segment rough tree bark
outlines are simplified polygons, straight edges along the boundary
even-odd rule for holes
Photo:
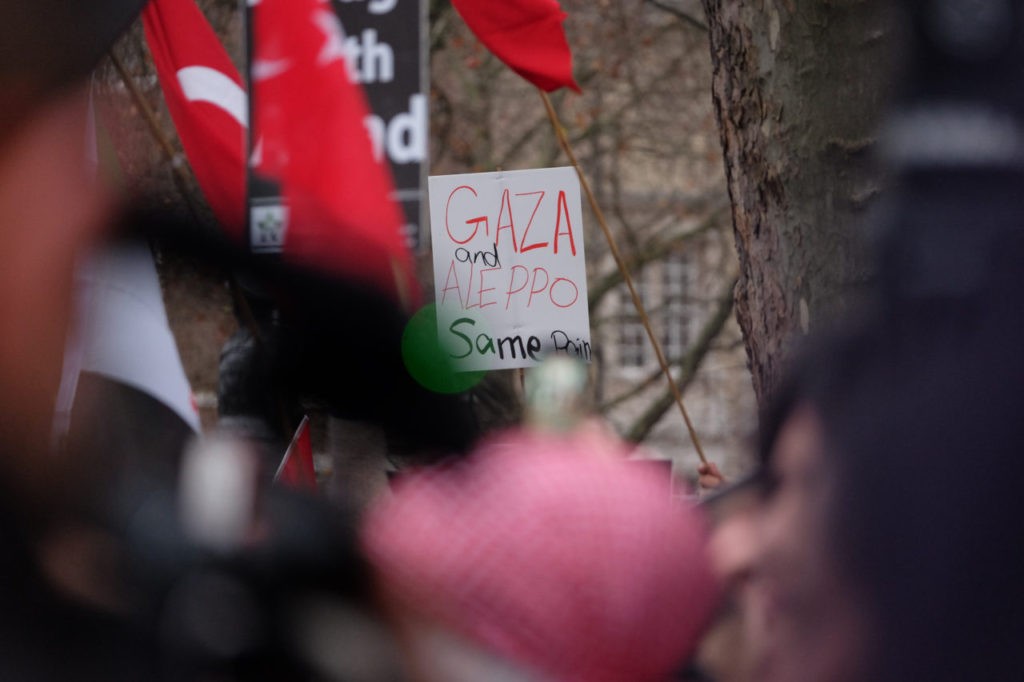
[[[866,207],[879,190],[880,180],[868,158],[889,75],[891,22],[886,0],[702,0],[707,15],[714,72],[713,93],[724,153],[741,276],[736,288],[736,312],[745,340],[755,392],[762,404],[779,380],[793,338],[849,307],[867,271],[859,230]]]

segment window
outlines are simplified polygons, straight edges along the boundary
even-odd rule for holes
[[[645,306],[666,358],[670,361],[680,358],[686,351],[691,341],[693,317],[692,297],[694,286],[694,269],[686,256],[681,253],[672,253],[662,262],[649,264],[644,271],[635,275],[634,282]],[[619,364],[624,368],[647,368],[657,366],[657,357],[651,345],[646,332],[636,313],[628,288],[623,284],[619,288],[618,307],[622,321],[619,326],[617,343]]]
[[[682,253],[673,253],[661,265],[661,313],[659,322],[661,329],[660,340],[664,354],[669,360],[681,357],[690,343],[692,322],[690,299],[692,295],[692,279],[694,271]]]
[[[639,322],[624,322],[620,328],[619,341],[619,355],[620,363],[625,367],[644,367],[647,363],[649,341],[645,330]]]

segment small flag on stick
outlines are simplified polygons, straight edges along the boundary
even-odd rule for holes
[[[274,482],[293,489],[310,492],[318,492],[313,457],[312,444],[309,426],[309,418],[305,416],[299,426],[290,444],[274,477]]]

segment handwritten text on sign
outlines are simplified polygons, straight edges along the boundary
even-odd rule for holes
[[[429,194],[438,324],[441,343],[461,371],[535,366],[547,353],[562,353],[589,362],[591,353],[579,181],[573,168],[559,168],[429,177]]]

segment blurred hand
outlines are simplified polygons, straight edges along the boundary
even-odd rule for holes
[[[698,483],[700,491],[709,491],[717,489],[725,483],[725,478],[720,472],[716,464],[712,462],[703,463],[698,466],[697,471],[699,476]]]

